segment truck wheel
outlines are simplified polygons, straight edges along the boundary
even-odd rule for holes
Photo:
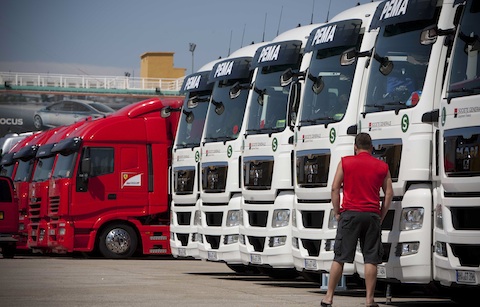
[[[123,224],[112,224],[104,229],[101,233],[99,239],[99,245],[98,247],[100,252],[103,257],[113,259],[127,258],[133,255],[137,247],[137,236],[135,230],[131,227],[127,225]]]
[[[43,122],[40,116],[39,115],[35,115],[33,121],[34,127],[37,129],[41,129],[43,126]]]
[[[2,245],[2,252],[3,258],[8,258],[10,259],[14,258],[15,253],[16,249],[16,244],[6,244]]]

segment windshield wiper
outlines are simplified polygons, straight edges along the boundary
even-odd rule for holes
[[[448,93],[475,93],[480,90],[480,87],[474,87],[472,88],[461,88],[449,90]]]
[[[376,108],[383,111],[385,107],[383,104],[367,104],[364,106],[369,107],[371,107]]]
[[[177,147],[180,148],[188,148],[195,147],[200,145],[200,143],[198,142],[195,143],[191,142],[192,143],[187,143],[177,144]]]
[[[222,136],[220,137],[206,137],[205,140],[208,141],[217,142],[221,141],[224,142],[229,141],[234,139],[233,137],[227,136]]]
[[[301,120],[300,123],[308,123],[313,124],[322,123],[322,124],[326,122],[327,123],[335,122],[335,120],[334,118],[329,116],[324,116],[326,117],[314,118],[316,119]]]

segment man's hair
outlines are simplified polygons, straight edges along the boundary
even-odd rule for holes
[[[372,146],[372,141],[370,135],[367,133],[360,133],[356,135],[355,140],[355,144],[358,149],[366,150],[370,150]]]

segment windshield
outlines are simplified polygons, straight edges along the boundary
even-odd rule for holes
[[[16,171],[14,181],[17,182],[26,182],[30,180],[33,169],[33,165],[34,159],[29,159],[28,161],[18,160],[17,170]]]
[[[316,50],[311,62],[306,80],[305,91],[300,116],[300,126],[305,126],[319,124],[326,124],[341,121],[345,113],[349,99],[356,65],[340,66],[340,54],[351,46],[347,46]],[[318,86],[319,82],[324,84],[323,90],[318,91]]]
[[[101,112],[108,113],[115,112],[113,111],[115,110],[110,107],[100,103],[92,103],[91,106],[95,109]]]
[[[211,91],[203,91],[199,92],[189,92],[186,96],[183,106],[177,134],[176,145],[179,148],[189,148],[199,146],[203,131],[211,93]],[[195,97],[194,102],[199,103],[193,108],[188,108],[188,99]],[[189,119],[193,116],[193,120]]]
[[[71,178],[73,173],[75,160],[77,154],[76,152],[72,152],[66,155],[62,154],[58,154],[58,158],[57,159],[52,177],[53,178]]]
[[[48,179],[50,175],[52,170],[55,157],[56,156],[49,156],[51,157],[39,158],[36,166],[35,169],[33,177],[32,182],[37,182],[44,181]]]
[[[236,139],[238,136],[243,120],[249,90],[244,90],[240,91],[240,95],[234,99],[230,98],[229,92],[231,88],[236,82],[240,82],[240,86],[247,89],[250,85],[250,79],[232,79],[230,80],[225,80],[217,81],[213,90],[212,99],[207,116],[208,125],[206,126],[205,139],[207,142],[218,141],[226,141]]]
[[[3,176],[11,177],[13,173],[14,165],[15,164],[11,164],[9,165],[2,165],[0,168],[0,175]]]
[[[480,16],[480,1],[470,1],[464,11],[460,24],[460,28],[455,43],[455,50],[452,62],[452,66],[450,78],[449,97],[455,97],[476,94],[480,93],[480,24],[479,20]]]
[[[288,68],[294,68],[294,72],[298,72],[298,65],[293,66],[289,65],[282,65],[278,66],[270,66],[260,67],[254,86],[254,90],[252,93],[252,102],[250,106],[247,130],[247,134],[256,133],[261,133],[262,131],[275,132],[284,130],[286,126],[287,108],[288,101],[289,87],[284,87],[280,86],[280,78],[282,73]]]
[[[429,61],[432,44],[428,45],[421,45],[419,38],[422,30],[426,27],[436,23],[436,17],[431,20],[424,20],[388,25],[380,30],[375,49],[375,54],[370,61],[371,71],[368,82],[368,87],[365,108],[365,113],[384,111],[397,110],[416,106],[419,102],[421,97]],[[389,63],[393,64],[393,68],[391,72],[383,74],[380,70],[381,65],[385,66]],[[433,15],[438,17],[438,13]]]

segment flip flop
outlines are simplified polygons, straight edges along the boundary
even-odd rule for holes
[[[322,307],[332,307],[332,304],[330,303],[326,303],[322,301],[324,300],[321,300],[320,305]]]

